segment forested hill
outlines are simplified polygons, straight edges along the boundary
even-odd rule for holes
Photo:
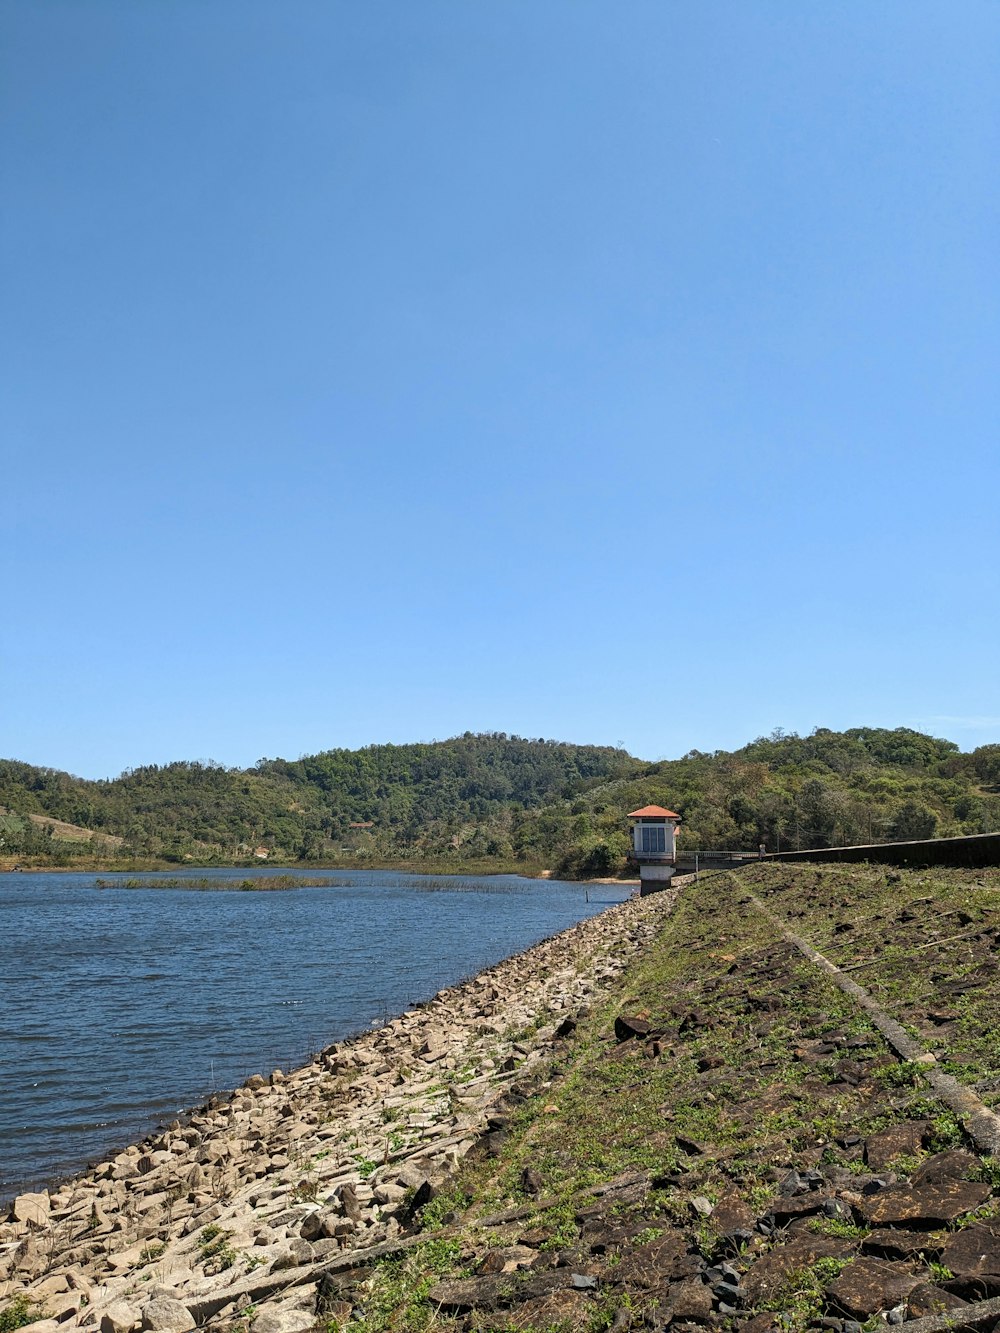
[[[294,760],[264,759],[247,771],[191,761],[137,768],[109,781],[91,781],[5,759],[0,765],[0,831],[7,851],[42,852],[45,831],[36,816],[48,816],[106,835],[122,836],[127,854],[202,859],[214,853],[232,860],[266,847],[272,856],[312,858],[351,854],[388,856],[447,850],[472,840],[474,855],[513,855],[509,837],[499,846],[496,835],[510,829],[515,813],[570,799],[597,783],[640,774],[647,766],[620,750],[495,734],[467,735],[430,744],[376,745],[353,751],[338,749]],[[83,850],[67,843],[63,851]]]
[[[251,859],[259,848],[272,858],[354,863],[371,858],[495,863],[499,867],[552,867],[569,874],[611,873],[625,864],[627,811],[648,803],[664,804],[683,815],[682,843],[689,848],[791,848],[1000,830],[1000,744],[962,754],[955,744],[907,729],[857,728],[839,733],[820,728],[807,737],[777,732],[733,752],[691,752],[681,759],[648,764],[616,749],[490,734],[461,736],[444,742],[329,751],[291,761],[267,758],[248,771],[188,762],[130,770],[114,780],[94,782],[13,761],[0,761],[0,857],[43,857],[66,863],[82,853],[202,861]],[[77,841],[47,819],[94,831],[93,842]]]

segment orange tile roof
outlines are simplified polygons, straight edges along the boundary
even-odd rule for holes
[[[651,805],[629,813],[628,818],[648,818],[659,817],[680,820],[679,814],[659,806]]]

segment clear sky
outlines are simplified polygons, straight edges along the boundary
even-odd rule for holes
[[[484,730],[624,746],[646,759],[738,745],[773,728],[916,725],[969,747],[1000,739],[1000,587],[997,426],[1000,403],[1000,6],[992,1],[498,0],[0,0],[2,610],[0,753],[92,777],[182,757],[245,765],[264,757]]]

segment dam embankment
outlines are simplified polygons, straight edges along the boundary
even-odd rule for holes
[[[663,1333],[858,1333],[896,1325],[920,1333],[992,1329],[1000,1315],[1000,1056],[995,1040],[1000,951],[1000,877],[994,869],[898,870],[886,866],[759,865],[676,883],[675,892],[619,905],[483,972],[359,1039],[329,1047],[296,1072],[256,1079],[51,1192],[20,1196],[0,1237],[0,1329],[33,1320],[36,1333],[79,1327],[110,1333],[447,1333]]]

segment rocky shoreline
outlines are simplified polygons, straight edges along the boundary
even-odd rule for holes
[[[561,1035],[598,1001],[662,925],[672,906],[674,893],[616,905],[405,1012],[380,1030],[328,1047],[302,1069],[251,1078],[229,1098],[216,1100],[53,1191],[19,1195],[0,1229],[0,1310],[15,1308],[38,1333],[83,1326],[118,1333],[141,1329],[172,1333],[252,1315],[255,1333],[297,1333],[314,1325],[318,1280],[341,1257],[349,1264],[399,1246],[416,1211],[434,1196],[472,1147],[489,1131],[492,1110],[522,1080],[538,1074]]]

